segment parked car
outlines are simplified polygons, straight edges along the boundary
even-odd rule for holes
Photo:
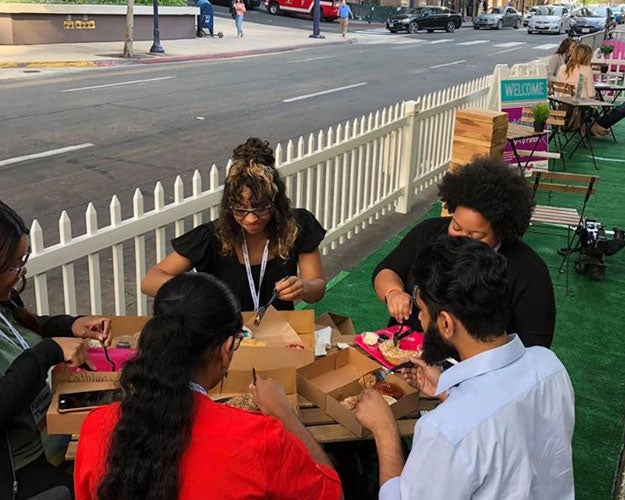
[[[612,29],[615,24],[614,17],[610,8],[602,7],[582,7],[573,11],[569,33],[575,35],[582,35],[601,31],[606,29],[606,23],[608,23],[608,29]]]
[[[538,6],[534,6],[526,10],[524,17],[523,15],[523,26],[527,26],[529,21],[534,14],[538,9]]]
[[[612,8],[615,19],[616,24],[623,24],[623,23],[625,19],[625,4],[620,4],[622,5],[613,5]]]
[[[265,0],[264,5],[271,15],[283,14],[297,14],[312,15],[312,11],[314,4],[314,0],[301,0],[297,3],[297,7],[292,0]],[[334,0],[320,0],[321,20],[331,22],[339,17],[338,11],[339,3]]]
[[[395,33],[399,31],[406,31],[412,34],[416,33],[420,30],[425,30],[432,32],[437,29],[444,30],[450,33],[461,27],[461,15],[445,7],[431,6],[426,6],[413,9],[405,13],[392,16],[387,19],[386,23],[386,27],[391,33]]]
[[[569,31],[570,21],[569,10],[565,7],[559,6],[545,5],[539,7],[530,20],[527,27],[528,34],[537,33],[564,33]]]
[[[512,27],[516,29],[520,28],[522,25],[522,16],[517,10],[512,7],[490,7],[485,14],[481,14],[473,18],[473,26],[475,30],[482,28],[495,29],[502,29],[505,27]]]

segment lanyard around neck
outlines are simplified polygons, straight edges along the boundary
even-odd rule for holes
[[[250,259],[245,236],[244,234],[242,248],[246,270],[249,288],[252,297],[255,313],[260,308],[260,296],[262,283],[266,269],[269,250],[269,239],[266,240],[262,258],[257,292],[251,269]]]
[[[0,311],[0,318],[5,324],[9,330],[14,336],[18,343],[17,343],[3,332],[4,331],[0,330],[0,336],[18,348],[22,348],[24,351],[30,347],[23,337]]]
[[[195,382],[191,381],[189,381],[189,387],[191,390],[204,395],[208,397],[208,393],[205,388]]]

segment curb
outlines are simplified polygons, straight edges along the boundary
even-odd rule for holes
[[[149,55],[145,58],[136,58],[125,59],[120,56],[119,59],[115,59],[71,61],[46,61],[16,62],[0,63],[0,69],[31,68],[42,68],[47,67],[51,68],[68,67],[110,67],[155,64],[178,62],[184,62],[241,57],[253,55],[294,51],[306,48],[322,46],[316,43],[307,43],[304,44],[281,47],[233,51],[229,52],[201,54],[187,56]],[[323,42],[323,46],[334,46],[352,42],[350,39],[333,42]]]

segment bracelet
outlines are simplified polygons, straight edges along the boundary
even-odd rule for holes
[[[387,303],[389,295],[393,292],[395,291],[399,291],[401,292],[404,290],[394,287],[396,288],[392,288],[387,291],[384,297],[384,303]]]

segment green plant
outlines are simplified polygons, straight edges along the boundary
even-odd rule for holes
[[[550,108],[548,103],[542,102],[537,103],[531,108],[535,123],[542,123],[544,124],[547,120],[550,112]]]
[[[614,48],[614,46],[612,45],[610,45],[602,44],[599,49],[601,53],[605,56],[607,56],[613,52]]]

